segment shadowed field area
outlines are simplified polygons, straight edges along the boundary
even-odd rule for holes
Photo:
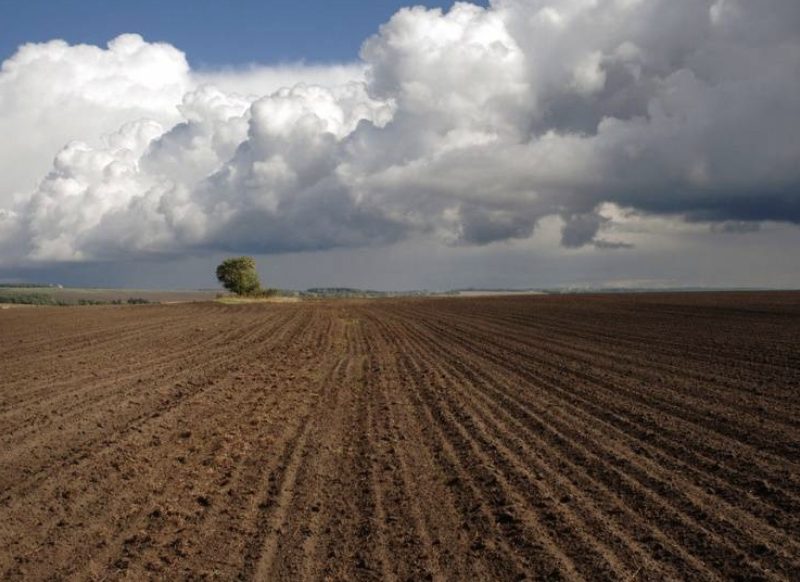
[[[141,578],[408,580],[630,579],[792,579],[800,567],[800,293],[686,294],[495,297],[225,305],[217,303],[82,308],[37,308],[0,311],[0,578],[7,580]]]

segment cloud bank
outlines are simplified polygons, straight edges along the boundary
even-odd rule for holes
[[[560,217],[563,247],[627,248],[630,244],[612,237],[615,211],[709,223],[720,232],[753,230],[762,221],[800,222],[800,4],[792,0],[496,0],[487,8],[459,2],[449,11],[404,8],[363,44],[360,63],[336,67],[293,66],[210,72],[192,71],[180,50],[133,35],[118,36],[106,48],[68,45],[61,41],[22,46],[0,69],[0,171],[0,246],[5,262],[98,260],[209,251],[270,253],[387,244],[421,235],[452,245],[478,245],[530,237],[544,217]]]

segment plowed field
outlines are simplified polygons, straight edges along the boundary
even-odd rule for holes
[[[0,312],[0,580],[66,579],[451,580],[587,579],[796,579],[800,570],[800,293],[731,293],[394,300],[224,306],[219,304],[13,309]]]

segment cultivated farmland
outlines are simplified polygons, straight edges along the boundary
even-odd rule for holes
[[[212,304],[11,309],[0,311],[0,580],[145,578],[406,580],[633,579],[795,579],[800,569],[800,293],[694,294],[499,297],[315,302],[233,305]]]

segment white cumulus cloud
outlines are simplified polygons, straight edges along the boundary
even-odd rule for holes
[[[495,0],[488,8],[458,2],[449,10],[402,9],[363,44],[360,63],[329,67],[300,65],[192,72],[180,50],[130,34],[116,38],[106,48],[68,45],[60,41],[22,46],[0,70],[0,132],[17,137],[0,144],[0,243],[7,261],[74,261],[201,251],[279,252],[390,243],[415,236],[433,237],[447,244],[474,245],[530,237],[544,217],[560,217],[564,247],[624,248],[629,242],[613,237],[615,217],[606,209],[749,229],[761,221],[800,223],[800,115],[800,9],[794,0],[766,0],[758,5],[744,0]]]

